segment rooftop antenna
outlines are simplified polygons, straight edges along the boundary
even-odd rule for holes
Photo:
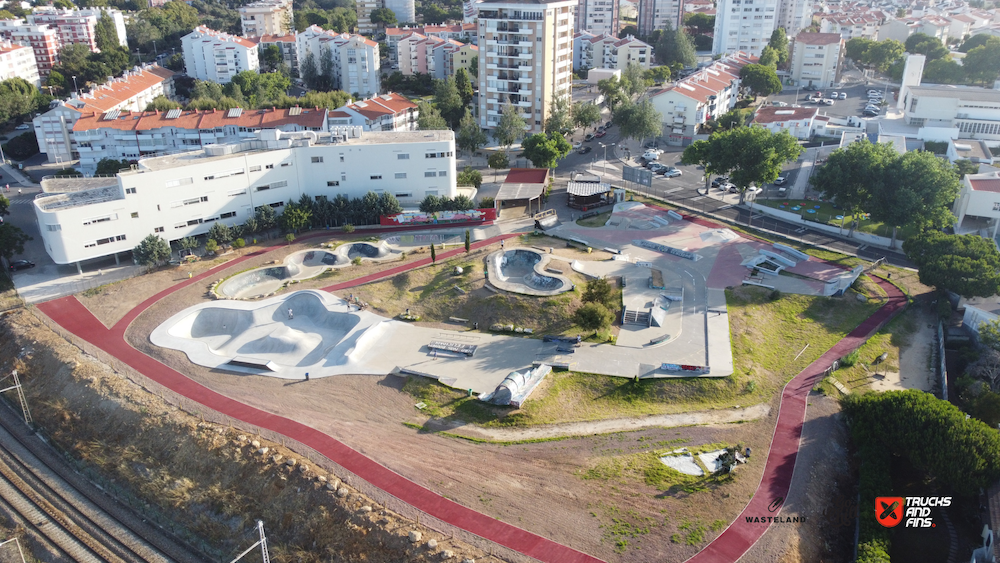
[[[259,539],[233,560],[231,563],[235,563],[252,551],[259,545],[261,547],[262,563],[270,563],[266,537],[262,520],[257,520],[257,527],[259,534]]]

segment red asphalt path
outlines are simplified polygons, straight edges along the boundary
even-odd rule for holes
[[[305,444],[371,484],[434,517],[479,536],[544,562],[599,562],[599,559],[464,507],[410,481],[327,435],[303,424],[241,403],[212,390],[131,347],[124,338],[126,329],[135,318],[159,300],[178,290],[211,278],[218,272],[272,250],[267,248],[217,266],[191,279],[184,280],[140,303],[109,330],[72,295],[38,305],[39,310],[65,329],[117,358],[145,376],[177,393],[225,415],[276,432]],[[808,394],[832,363],[860,345],[905,306],[906,299],[900,290],[887,281],[875,278],[888,294],[888,302],[843,339],[789,382],[783,390],[776,427],[761,482],[753,498],[738,519],[703,550],[687,561],[694,563],[727,563],[737,561],[766,532],[768,524],[746,524],[746,516],[777,516],[781,511],[769,512],[768,507],[774,499],[787,497],[800,441]],[[430,257],[411,261],[394,268],[324,288],[329,293],[389,277],[431,263]],[[472,244],[477,248],[519,235],[509,234]],[[438,255],[443,260],[460,254],[465,249],[459,248]],[[300,240],[331,234],[320,232]]]
[[[743,556],[763,535],[770,526],[765,519],[780,516],[780,507],[773,512],[768,509],[774,501],[787,498],[798,452],[807,405],[808,394],[824,377],[825,370],[837,360],[859,347],[887,322],[904,308],[907,301],[906,296],[895,286],[882,278],[872,277],[888,294],[887,302],[860,325],[786,384],[782,393],[776,425],[761,481],[751,501],[736,520],[704,549],[689,559],[686,563],[733,563]],[[747,517],[764,519],[764,523],[747,523]]]

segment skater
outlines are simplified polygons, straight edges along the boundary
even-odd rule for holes
[[[502,238],[501,243],[501,248],[503,251],[504,247],[504,241]]]
[[[288,319],[291,320],[293,319],[293,311],[290,307],[287,312],[288,314]]]

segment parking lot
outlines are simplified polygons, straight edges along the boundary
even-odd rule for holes
[[[861,84],[838,89],[832,88],[825,89],[787,88],[779,94],[770,96],[767,103],[778,101],[791,105],[796,104],[806,107],[819,106],[820,112],[830,116],[843,117],[851,116],[860,117],[868,101],[867,90],[879,90],[890,104],[894,104],[895,100],[892,92],[885,87],[873,86],[869,87]],[[843,92],[847,93],[847,100],[836,100],[832,106],[821,105],[807,100],[817,92],[822,92],[824,98],[830,98],[833,91],[839,93]],[[884,114],[885,108],[879,113]]]

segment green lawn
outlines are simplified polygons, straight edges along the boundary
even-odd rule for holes
[[[755,201],[755,205],[762,205],[801,215],[804,220],[822,223],[838,227],[843,227],[845,233],[849,231],[853,216],[835,208],[832,203],[787,199],[760,199]],[[859,221],[857,231],[892,238],[892,228],[859,214],[857,217]],[[917,234],[916,229],[911,226],[898,228],[897,238],[903,240]],[[815,213],[808,213],[808,210],[815,210]]]

